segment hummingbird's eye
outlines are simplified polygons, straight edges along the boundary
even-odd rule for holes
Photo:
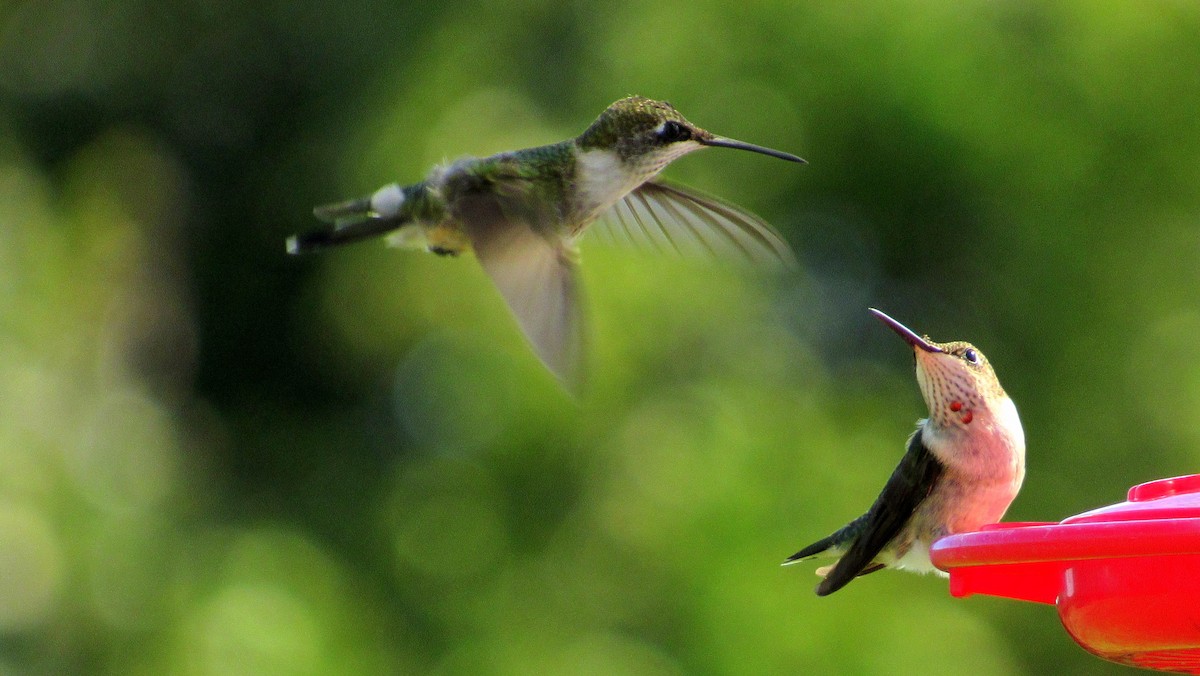
[[[976,365],[980,364],[981,361],[979,353],[975,350],[971,348],[967,348],[963,353],[963,358],[971,364]]]
[[[660,140],[665,143],[671,143],[689,140],[691,137],[691,131],[687,126],[673,120],[668,120],[661,125],[657,135]]]

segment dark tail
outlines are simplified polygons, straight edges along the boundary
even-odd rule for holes
[[[783,565],[794,563],[816,556],[824,552],[833,546],[838,532],[811,544],[786,559]]]
[[[334,228],[327,230],[319,230],[291,236],[287,240],[287,250],[289,254],[296,255],[308,253],[331,247],[338,246],[381,235],[401,227],[406,220],[395,217],[380,217],[371,210],[371,197],[365,197],[329,205],[321,206],[314,209],[314,215],[319,219],[333,224]]]
[[[864,526],[867,515],[863,515],[855,519],[830,535],[809,545],[785,560],[784,565],[797,562],[823,553],[832,547],[850,543],[858,537]]]
[[[869,515],[863,515],[848,524],[832,534],[804,548],[784,561],[784,566],[820,555],[832,548],[847,546],[848,550],[836,562],[817,586],[815,591],[818,596],[826,596],[839,590],[855,578],[883,569],[885,565],[872,561],[879,549],[865,550],[859,540]]]
[[[291,236],[287,240],[287,250],[289,254],[298,255],[312,252],[331,247],[338,246],[381,235],[401,227],[404,223],[403,219],[389,218],[367,218],[336,227],[331,230],[320,230]]]

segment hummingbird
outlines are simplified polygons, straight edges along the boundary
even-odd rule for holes
[[[754,263],[795,264],[787,242],[766,222],[733,204],[655,178],[668,164],[686,154],[711,146],[745,150],[803,164],[805,160],[794,155],[716,135],[689,122],[670,103],[630,96],[613,103],[578,137],[553,144],[477,158],[469,157],[433,168],[423,181],[405,186],[391,183],[366,196],[315,208],[314,215],[334,227],[289,237],[286,251],[301,254],[386,234],[390,244],[450,257],[471,250],[506,302],[538,357],[559,378],[572,386],[580,380],[583,342],[577,242],[588,227],[601,222],[609,237],[670,252],[738,257]]]
[[[930,414],[920,421],[907,443],[907,451],[868,512],[838,530],[787,558],[785,565],[817,557],[840,557],[834,564],[816,570],[823,579],[816,588],[817,595],[823,596],[836,592],[856,577],[891,567],[925,573],[937,571],[930,561],[929,546],[940,537],[974,530],[1000,520],[1019,491],[1025,472],[1025,440],[1017,410],[1011,398],[1005,393],[989,361],[976,347],[963,341],[937,343],[919,335],[879,310],[869,310],[913,348],[917,381]]]

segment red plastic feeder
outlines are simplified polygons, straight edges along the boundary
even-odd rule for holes
[[[1003,523],[940,539],[931,548],[932,563],[950,573],[950,592],[957,597],[982,594],[1055,605],[1065,629],[1086,650],[1105,659],[1142,668],[1200,674],[1200,478],[1200,474],[1142,483],[1129,489],[1128,501],[1076,515],[1058,523]]]

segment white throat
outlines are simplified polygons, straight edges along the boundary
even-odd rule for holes
[[[616,151],[604,149],[590,149],[578,153],[576,160],[575,179],[579,209],[581,213],[592,216],[599,215],[640,185],[651,176],[644,176],[635,171],[624,162]]]

